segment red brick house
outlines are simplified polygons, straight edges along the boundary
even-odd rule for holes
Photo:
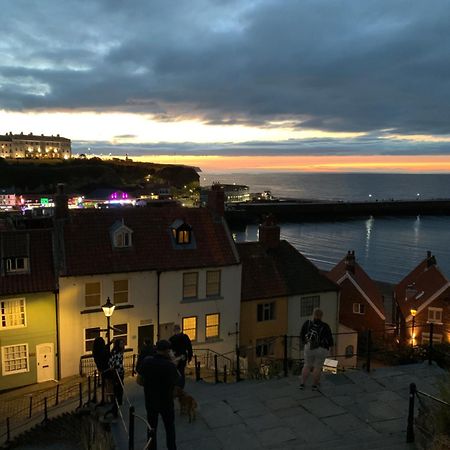
[[[385,314],[383,297],[377,285],[356,261],[355,255],[355,251],[348,251],[347,255],[328,273],[329,278],[341,287],[340,302],[339,321],[344,325],[360,332],[369,329],[379,332],[383,331],[385,326]]]
[[[428,251],[425,259],[402,280],[395,288],[394,295],[397,307],[397,323],[400,328],[400,335],[413,345],[428,344],[430,339],[430,323],[433,323],[433,341],[437,343],[450,342],[450,282],[438,267],[435,256]]]

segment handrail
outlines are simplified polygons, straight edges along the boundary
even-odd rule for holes
[[[202,351],[209,352],[216,355],[224,358],[230,362],[231,363],[232,363],[232,359],[224,355],[226,355],[227,354],[222,354],[215,351],[209,348],[194,348],[192,353],[196,353],[196,351]],[[234,351],[234,350],[230,352],[229,353],[235,352]]]
[[[419,394],[431,399],[434,400],[434,401],[444,405],[450,407],[450,403],[447,402],[443,400],[433,396],[427,393],[420,391],[416,389],[415,393],[416,393],[417,397]]]

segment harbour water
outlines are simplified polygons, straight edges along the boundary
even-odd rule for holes
[[[420,217],[372,217],[338,221],[309,223],[281,223],[281,237],[287,240],[322,269],[329,269],[344,256],[348,249],[355,250],[358,261],[373,278],[394,283],[398,282],[425,257],[427,249],[436,255],[439,267],[450,279],[450,216],[424,216]],[[450,198],[450,175],[368,174],[241,174],[202,174],[202,184],[208,184],[214,181],[249,185],[252,192],[257,192],[269,189],[275,195],[282,197],[374,201],[378,198],[411,199],[420,194],[420,198]],[[234,231],[237,241],[257,240],[257,226],[251,225],[244,231]]]

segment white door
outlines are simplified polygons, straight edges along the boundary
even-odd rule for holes
[[[40,344],[36,346],[37,372],[37,382],[42,382],[55,379],[54,360],[54,343],[46,343],[44,344]]]

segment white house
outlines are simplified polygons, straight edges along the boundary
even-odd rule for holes
[[[223,353],[234,350],[235,338],[232,334],[240,318],[241,267],[234,243],[223,218],[207,209],[194,209],[175,207],[123,209],[73,211],[67,216],[61,229],[63,233],[59,279],[59,308],[58,315],[60,332],[61,376],[66,377],[78,373],[81,356],[90,354],[93,341],[99,335],[105,336],[106,320],[101,306],[109,298],[116,306],[110,323],[114,328],[110,336],[123,338],[127,347],[136,354],[145,336],[154,340],[171,337],[174,324],[179,324],[190,337],[195,347]]]

